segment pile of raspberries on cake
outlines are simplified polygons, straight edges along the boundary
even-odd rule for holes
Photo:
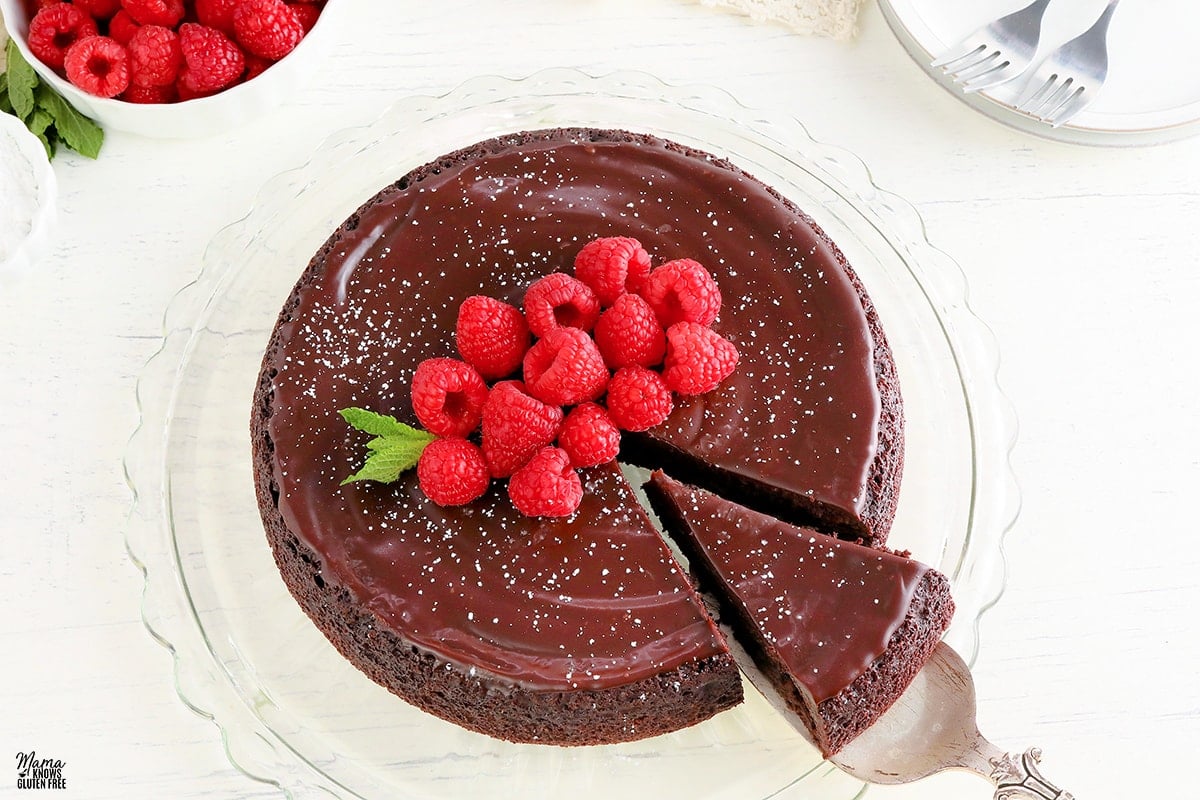
[[[88,94],[138,103],[168,103],[210,95],[256,76],[292,51],[317,21],[325,0],[82,0],[36,0],[37,10],[29,22],[28,47],[37,58]]]
[[[454,336],[462,359],[434,358],[417,365],[411,388],[413,410],[422,427],[438,437],[424,448],[417,465],[418,482],[427,497],[441,505],[464,505],[485,493],[492,479],[508,479],[508,493],[515,509],[528,516],[563,517],[576,511],[584,493],[578,470],[612,461],[618,456],[621,431],[643,431],[662,423],[673,409],[675,395],[696,395],[711,391],[733,372],[739,357],[735,346],[710,328],[721,308],[721,294],[711,274],[694,259],[677,259],[652,268],[649,256],[637,239],[609,236],[591,241],[576,255],[574,276],[557,271],[537,280],[526,289],[522,309],[488,296],[469,296],[460,307]]]

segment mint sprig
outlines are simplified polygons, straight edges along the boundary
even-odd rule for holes
[[[6,71],[0,74],[0,112],[12,114],[22,120],[33,134],[41,140],[49,158],[53,158],[59,142],[83,156],[94,159],[98,156],[104,140],[103,131],[96,123],[79,112],[49,85],[39,80],[35,71],[25,59],[14,41],[10,39],[5,50]]]
[[[388,483],[396,481],[401,474],[415,467],[425,447],[436,438],[432,434],[397,421],[394,417],[351,406],[338,412],[351,427],[375,436],[366,443],[368,455],[361,469],[343,480],[340,485],[366,480]]]

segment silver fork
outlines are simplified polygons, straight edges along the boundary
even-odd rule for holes
[[[932,63],[932,67],[941,67],[969,93],[987,89],[1009,81],[1023,74],[1031,63],[1039,42],[1043,16],[1051,0],[1036,0],[1030,5],[985,25],[948,49],[944,54]]]
[[[1108,63],[1107,46],[1107,32],[1111,18],[1119,0],[1109,0],[1107,6],[1092,26],[1075,38],[1062,45],[1042,60],[1032,74],[1016,106],[1019,111],[1058,127],[1079,113],[1091,103],[1106,79]]]

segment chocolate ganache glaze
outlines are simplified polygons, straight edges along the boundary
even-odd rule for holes
[[[693,664],[719,665],[725,693],[732,670],[722,638],[615,466],[586,470],[583,506],[568,520],[527,519],[513,510],[499,482],[482,499],[461,508],[440,508],[423,497],[411,472],[393,484],[338,484],[360,466],[365,436],[349,429],[336,411],[358,405],[415,423],[408,392],[416,365],[429,357],[456,356],[453,333],[458,306],[470,294],[490,295],[518,305],[529,283],[551,271],[569,271],[581,245],[598,236],[623,235],[639,238],[655,262],[694,257],[714,272],[725,300],[715,328],[737,345],[742,358],[733,377],[711,394],[682,400],[666,423],[623,446],[623,456],[644,462],[670,457],[683,473],[741,488],[765,506],[814,514],[817,521],[849,528],[849,535],[881,542],[891,521],[902,453],[894,370],[873,310],[842,256],[809,219],[767,187],[724,161],[658,138],[615,131],[572,129],[517,134],[481,143],[415,171],[365,204],[317,253],[284,308],[264,358],[253,427],[260,503],[278,560],[300,553],[318,586],[347,596],[416,649],[468,674],[539,692],[604,690]],[[319,597],[305,607],[316,620],[325,610]],[[354,650],[323,627],[344,653]]]

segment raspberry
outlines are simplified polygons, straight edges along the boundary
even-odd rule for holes
[[[244,0],[236,6],[233,14],[234,38],[250,53],[268,59],[277,60],[291,52],[304,36],[304,30],[296,13],[281,0]]]
[[[121,100],[132,103],[145,104],[157,104],[174,102],[178,97],[175,85],[159,86],[141,86],[132,82],[127,89],[119,96]]]
[[[609,414],[620,429],[630,431],[643,431],[662,423],[669,415],[673,407],[672,391],[659,373],[642,367],[632,366],[617,370],[610,381],[606,403]]]
[[[219,30],[232,38],[234,34],[233,12],[242,0],[195,0],[195,16],[200,23]]]
[[[594,338],[606,364],[613,369],[634,365],[649,367],[662,363],[666,348],[665,333],[650,305],[637,294],[623,294],[607,309],[602,313],[595,327]]]
[[[572,466],[579,468],[596,466],[614,460],[618,455],[620,444],[620,430],[603,407],[595,403],[584,403],[573,409],[565,418],[557,443],[568,455]]]
[[[208,96],[214,93],[215,90],[209,91],[197,91],[190,88],[184,79],[185,72],[181,72],[181,76],[177,81],[175,86],[177,98],[180,102]]]
[[[319,7],[310,3],[289,3],[289,8],[291,8],[297,17],[305,34],[311,31],[315,25],[320,15],[321,11]]]
[[[473,432],[480,423],[483,405],[488,395],[487,386],[477,372],[468,364],[452,358],[432,358],[419,363],[412,378],[411,394],[414,413],[427,431],[441,437],[464,437]]]
[[[73,0],[73,4],[83,10],[96,20],[107,20],[111,18],[122,9],[121,0]]]
[[[531,332],[538,337],[544,337],[555,327],[570,327],[590,331],[599,317],[600,304],[593,291],[580,281],[564,273],[552,273],[531,284],[527,289],[524,300],[525,313]]]
[[[702,394],[713,390],[732,373],[738,361],[739,355],[735,346],[708,327],[690,322],[679,322],[667,329],[667,351],[664,363],[663,377],[670,388],[684,395]]]
[[[140,26],[127,11],[122,9],[115,14],[109,22],[109,27],[108,32],[110,37],[125,45],[129,43]]]
[[[125,91],[130,82],[130,57],[125,47],[115,40],[105,36],[92,36],[75,42],[68,49],[64,63],[66,74],[71,83],[91,94],[108,98],[114,97]]]
[[[508,376],[516,371],[529,347],[529,328],[520,310],[511,305],[487,296],[477,295],[467,298],[460,307],[455,332],[458,349],[465,360],[477,369],[485,379],[494,380]]]
[[[47,66],[56,70],[63,70],[67,51],[76,41],[99,34],[95,21],[82,9],[66,3],[61,3],[40,9],[30,21],[27,42],[32,53]]]
[[[583,247],[575,259],[575,276],[594,290],[603,307],[611,306],[624,292],[637,292],[649,274],[651,265],[649,256],[638,240],[628,237],[607,237],[593,240]]]
[[[247,81],[260,75],[276,62],[271,60],[259,57],[248,53],[245,58],[246,66],[243,76],[243,81]]]
[[[708,326],[715,320],[720,310],[722,299],[715,281],[706,269],[696,261],[689,259],[679,259],[661,265],[652,271],[639,293],[643,296],[654,310],[664,328],[668,328],[677,322],[686,321]]]
[[[528,392],[536,398],[544,402],[557,405],[571,405],[596,399],[604,393],[609,379],[609,373],[595,341],[582,330],[567,327],[554,329],[530,348],[524,359],[524,377]]]
[[[479,447],[465,439],[457,438],[438,438],[426,445],[418,461],[417,474],[420,487],[427,497],[440,506],[456,506],[468,503],[483,495],[490,483],[490,475],[482,453]]]
[[[211,93],[233,84],[241,75],[245,67],[245,59],[243,53],[231,40],[218,30],[194,23],[185,23],[179,27],[179,36],[185,64],[180,76],[180,97],[184,100],[185,90],[193,96]]]
[[[121,0],[122,5],[139,25],[159,25],[173,29],[183,18],[185,13],[183,0]]]
[[[157,25],[144,25],[135,32],[129,43],[131,78],[132,83],[143,86],[164,86],[173,85],[177,78],[183,63],[183,57],[177,34],[170,29]]]
[[[493,477],[508,477],[526,464],[536,451],[554,441],[557,437],[563,422],[563,412],[560,407],[544,403],[530,396],[521,382],[513,380],[498,382],[489,393],[482,412],[482,449]]]
[[[578,509],[583,495],[582,481],[572,466],[566,452],[556,447],[543,447],[533,456],[528,463],[515,473],[509,481],[508,492],[513,505],[523,514],[528,516],[559,517],[569,516]]]

